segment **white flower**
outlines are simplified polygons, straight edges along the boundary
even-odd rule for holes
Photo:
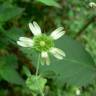
[[[64,35],[65,31],[62,30],[65,28],[61,27],[60,27],[55,30],[48,36],[45,34],[41,33],[41,29],[37,23],[35,22],[32,23],[34,24],[30,23],[29,22],[29,27],[34,36],[33,39],[25,37],[20,37],[18,41],[17,40],[17,44],[23,47],[28,47],[33,48],[37,51],[40,52],[42,60],[43,61],[48,65],[50,64],[50,62],[49,58],[48,53],[50,53],[55,57],[58,59],[61,59],[59,60],[63,59],[63,58],[65,55],[65,53],[60,49],[54,47],[54,40],[56,40],[60,38],[60,37]]]
[[[91,7],[96,7],[96,3],[94,2],[90,2],[89,5]]]

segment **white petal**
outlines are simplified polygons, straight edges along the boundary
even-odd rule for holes
[[[33,24],[31,23],[29,23],[29,27],[31,31],[34,35],[40,35],[41,34],[41,30],[39,26],[36,22],[33,22]]]
[[[43,51],[42,53],[41,51],[41,57],[44,58],[48,57],[48,53]]]
[[[60,27],[58,28],[52,32],[50,36],[55,40],[56,40],[65,34],[65,31],[62,30],[65,28],[62,27]]]
[[[52,35],[59,34],[57,33],[61,31],[65,28],[62,27],[60,27],[56,29],[51,33]]]
[[[50,62],[49,57],[47,52],[41,52],[41,57],[43,61],[42,63],[43,63],[44,66],[44,63],[48,65],[50,65]]]
[[[31,41],[32,42],[26,41],[17,41],[17,44],[23,47],[33,47],[33,42]]]
[[[25,37],[20,37],[19,40],[23,42],[33,43],[33,40],[29,38]]]
[[[65,31],[62,31],[60,32],[54,36],[54,40],[56,40],[63,36],[65,33]]]
[[[50,51],[50,53],[54,55],[54,57],[56,57],[58,59],[63,59],[65,57],[65,53],[60,49],[56,48],[51,48]]]
[[[36,30],[41,34],[41,29],[39,25],[34,21],[33,24]]]
[[[25,47],[25,44],[19,41],[17,41],[17,44],[23,47]]]

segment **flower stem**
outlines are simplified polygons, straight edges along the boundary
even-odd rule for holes
[[[39,69],[39,66],[40,56],[39,54],[38,58],[36,71],[36,77],[37,77]]]
[[[39,54],[38,58],[36,71],[36,79],[37,77],[36,81],[39,88],[40,89],[38,79],[38,75],[40,62],[40,56]],[[40,92],[41,96],[44,96],[44,93],[40,90]]]

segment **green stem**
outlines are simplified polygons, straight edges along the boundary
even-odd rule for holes
[[[39,54],[38,58],[36,71],[36,78],[38,76],[39,68],[39,66],[40,56]]]
[[[34,93],[31,95],[36,96],[38,95]]]
[[[39,54],[38,58],[36,71],[36,79],[38,75],[40,62],[40,56]],[[40,92],[41,96],[44,96],[44,93],[40,90]],[[39,85],[38,80],[37,78],[36,80],[37,84],[39,88],[40,89]]]
[[[61,96],[61,90],[59,89],[57,89],[57,95],[60,96]]]
[[[43,92],[42,91],[41,96],[44,96]]]

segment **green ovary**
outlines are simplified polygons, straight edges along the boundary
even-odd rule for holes
[[[34,47],[37,51],[41,52],[42,51],[47,51],[52,47],[54,46],[54,43],[52,38],[44,34],[43,35],[37,36],[36,36],[33,38],[34,42]]]

